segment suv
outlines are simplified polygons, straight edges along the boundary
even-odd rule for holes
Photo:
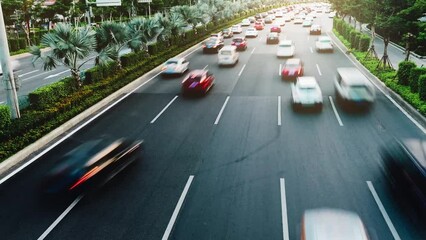
[[[425,153],[426,149],[426,140],[418,139],[404,139],[398,140],[394,139],[394,140],[382,147],[380,152],[384,163],[385,174],[391,182],[391,186],[394,190],[399,191],[399,196],[406,196],[412,199],[415,205],[421,213],[426,214],[426,157]]]
[[[375,97],[375,90],[373,84],[356,68],[350,67],[345,68],[338,68],[336,77],[334,82],[335,88],[336,99],[339,104],[343,106],[353,110],[358,109],[367,109],[371,107],[374,101]]]

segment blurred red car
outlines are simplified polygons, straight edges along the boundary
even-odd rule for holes
[[[194,93],[201,93],[206,94],[214,84],[215,78],[208,70],[204,70],[202,69],[200,70],[194,70],[189,73],[182,82],[182,92],[183,94]]]
[[[281,33],[281,29],[280,26],[275,25],[270,28],[270,32],[274,32]]]
[[[237,50],[246,50],[247,48],[247,42],[245,38],[243,37],[234,37],[232,41],[232,45],[237,47]]]
[[[263,30],[264,28],[264,24],[261,22],[257,22],[259,21],[255,22],[254,26],[256,30]]]
[[[282,68],[281,76],[283,80],[288,79],[296,78],[300,76],[303,76],[304,71],[303,67],[303,63],[300,59],[296,58],[290,58],[292,59],[288,59],[284,65],[283,70]]]

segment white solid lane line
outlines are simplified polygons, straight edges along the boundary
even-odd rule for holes
[[[68,72],[71,70],[67,70],[54,74],[50,75],[44,78],[45,79],[47,79],[59,76],[60,75]]]
[[[339,115],[336,108],[332,98],[330,95],[329,98],[331,104],[337,120],[338,120],[339,125],[342,126],[343,126],[343,124]]]
[[[379,208],[395,240],[401,240],[401,239],[394,226],[382,203],[371,181],[367,181],[367,183],[368,187],[372,194],[375,201]]]
[[[279,76],[281,76],[282,70],[282,64],[279,64]]]
[[[283,236],[283,240],[289,240],[289,231],[288,227],[287,210],[286,199],[285,186],[285,182],[284,178],[280,178],[280,183],[281,201],[282,218]]]
[[[216,125],[218,124],[222,114],[223,114],[223,112],[230,98],[230,96],[227,96],[227,97],[217,117],[214,123]]]
[[[24,77],[24,76],[40,71],[38,70],[34,70],[20,75],[17,76],[19,77]]]
[[[162,110],[154,119],[150,122],[151,124],[155,122],[167,109],[178,97],[178,95],[176,95]]]
[[[242,76],[241,75],[246,66],[246,64],[244,64],[238,75],[238,76]]]
[[[313,50],[311,46],[310,49],[311,53],[313,53]]]
[[[253,54],[256,48],[252,48],[254,49],[251,51],[251,54]]]
[[[50,71],[43,72],[39,74],[34,75],[24,79],[22,79],[22,82],[24,82],[30,79],[44,75],[54,71],[55,70],[48,70]]]
[[[281,96],[278,96],[278,126],[281,126]]]
[[[207,69],[208,65],[206,65],[203,69],[203,70]]]
[[[59,224],[61,220],[63,220],[66,216],[77,204],[84,196],[85,195],[82,195],[78,196],[64,212],[52,223],[38,239],[38,240],[42,240],[46,238],[49,233]]]
[[[318,64],[316,64],[316,67],[320,76],[322,76],[322,73],[321,72]]]
[[[186,196],[193,180],[194,176],[192,175],[191,175],[188,180],[180,197],[174,211],[166,229],[164,234],[163,235],[162,240],[167,240],[169,237],[174,226],[174,224],[176,220],[180,210],[184,202]]]

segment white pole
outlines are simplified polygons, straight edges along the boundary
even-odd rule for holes
[[[20,118],[19,106],[18,99],[15,86],[15,81],[14,81],[10,58],[9,48],[7,40],[5,25],[3,15],[1,4],[0,0],[0,58],[1,66],[3,73],[3,81],[4,81],[7,98],[7,104],[10,108],[12,116],[12,118]]]

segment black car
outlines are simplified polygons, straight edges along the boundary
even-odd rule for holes
[[[278,44],[279,42],[279,34],[276,32],[272,32],[268,33],[268,34],[266,42],[268,44]]]
[[[88,188],[97,186],[105,183],[140,157],[140,153],[142,144],[142,140],[133,140],[121,138],[117,140],[111,140],[103,139],[93,140],[80,145],[60,158],[53,168],[46,175],[42,184],[42,192],[49,194],[62,194],[86,191]]]
[[[217,38],[211,37],[213,38],[209,38],[206,42],[204,42],[202,46],[203,48],[203,53],[218,53],[218,52],[224,45],[224,43]]]
[[[391,183],[392,188],[398,192],[398,196],[406,196],[410,198],[420,212],[421,213],[426,214],[426,140],[418,139],[402,139],[400,140],[394,139],[381,148],[381,154],[384,164],[386,172],[385,173]]]

